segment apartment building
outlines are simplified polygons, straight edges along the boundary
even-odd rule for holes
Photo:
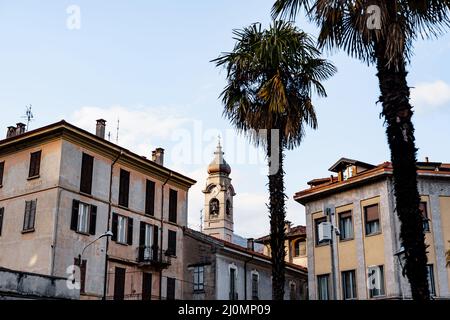
[[[0,267],[58,277],[75,277],[82,299],[177,299],[182,298],[183,274],[183,254],[182,227],[187,226],[187,207],[188,191],[195,181],[163,166],[164,149],[156,149],[151,160],[105,140],[105,120],[98,120],[95,135],[63,121],[28,132],[22,124],[8,128],[7,138],[0,141]]]
[[[305,206],[307,239],[309,298],[323,300],[334,299],[407,299],[411,297],[409,283],[403,275],[404,258],[399,240],[400,225],[395,209],[392,163],[386,162],[376,166],[356,160],[342,158],[329,169],[334,175],[309,182],[310,188],[296,193],[293,199]],[[450,298],[450,269],[446,267],[446,252],[450,247],[450,165],[431,161],[425,162],[418,162],[418,186],[421,197],[421,209],[423,216],[423,226],[427,245],[428,267],[430,290],[434,298]]]

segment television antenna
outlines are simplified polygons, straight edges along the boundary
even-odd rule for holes
[[[29,126],[30,122],[34,120],[34,116],[32,112],[32,106],[30,103],[27,107],[26,105],[26,111],[25,115],[20,118],[22,118],[27,120],[27,125],[26,129],[27,131],[29,130]]]
[[[120,119],[118,119],[117,122],[116,137],[116,144],[118,144],[119,140],[119,135],[120,123]]]
[[[200,212],[200,232],[203,232],[203,209],[201,209]]]

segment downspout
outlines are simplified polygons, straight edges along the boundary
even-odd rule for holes
[[[253,257],[253,253],[250,258],[244,262],[244,300],[247,300],[247,266],[248,262],[252,261],[254,256]]]
[[[122,149],[121,149],[119,154],[115,159],[111,165],[110,174],[109,196],[108,207],[108,217],[107,222],[106,231],[109,231],[112,209],[112,192],[113,172],[114,166],[123,154],[124,153]],[[110,237],[106,237],[105,257],[104,278],[103,295],[102,300],[106,300],[107,287],[108,267],[108,260],[109,258],[108,253]]]
[[[57,241],[57,231],[59,219],[60,205],[62,189],[58,187],[57,203],[55,221],[53,238],[52,249],[52,250],[51,273],[50,271],[51,276],[55,276],[54,272],[55,266],[56,249]]]
[[[160,260],[162,263],[163,249],[163,230],[164,222],[163,224],[164,210],[164,188],[167,183],[172,177],[173,173],[171,171],[169,175],[166,179],[161,188],[161,216],[160,223],[161,221],[160,242]],[[159,300],[162,300],[162,268],[160,268],[159,277]]]

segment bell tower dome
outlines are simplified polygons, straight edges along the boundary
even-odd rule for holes
[[[235,192],[229,176],[231,172],[231,168],[225,160],[221,145],[219,140],[218,144],[214,153],[214,158],[208,167],[208,177],[206,181],[206,186],[203,192],[205,195],[203,232],[208,235],[230,242],[232,242],[234,229],[233,215],[233,199]]]

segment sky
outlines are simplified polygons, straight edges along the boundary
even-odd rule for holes
[[[165,165],[195,179],[198,183],[189,191],[189,226],[198,229],[204,198],[201,191],[205,186],[207,165],[212,159],[219,134],[225,153],[225,158],[232,168],[231,178],[237,194],[234,200],[235,232],[245,237],[259,237],[269,232],[269,220],[266,204],[268,200],[266,166],[262,151],[249,144],[245,137],[239,136],[222,114],[223,107],[219,96],[226,83],[225,72],[209,61],[233,48],[232,30],[260,21],[266,28],[271,21],[270,10],[273,0],[158,1],[88,0],[5,1],[0,0],[0,124],[5,136],[7,127],[23,120],[26,106],[31,104],[35,118],[30,124],[30,130],[64,119],[89,131],[94,132],[96,118],[106,118],[109,139],[135,152],[150,157],[153,148],[162,147],[166,150]],[[336,65],[339,73],[324,83],[328,98],[313,98],[319,122],[318,131],[308,130],[302,145],[294,150],[286,152],[285,177],[287,200],[287,219],[296,224],[305,224],[304,208],[293,200],[293,194],[307,187],[307,181],[331,175],[327,169],[342,156],[376,164],[389,160],[383,121],[379,116],[382,107],[376,103],[379,93],[375,69],[338,52],[324,52],[324,56]],[[415,45],[415,54],[409,67],[408,83],[412,88],[412,102],[416,112],[414,117],[419,160],[429,156],[430,161],[450,162],[449,138],[450,134],[450,36],[446,35],[436,40],[418,41]],[[315,36],[318,31],[300,15],[296,26]]]

